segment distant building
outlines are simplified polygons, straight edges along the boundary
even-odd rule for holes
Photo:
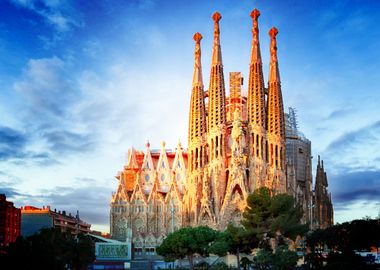
[[[313,222],[313,226],[316,230],[316,228],[324,229],[328,227],[333,225],[334,221],[333,220],[333,206],[331,198],[331,194],[328,190],[328,186],[327,175],[324,168],[323,160],[321,161],[318,155],[318,162],[317,166],[316,179],[314,191],[314,205]]]
[[[288,193],[294,196],[299,204],[302,206],[304,213],[303,222],[310,223],[311,219],[312,195],[312,168],[311,141],[306,138],[298,129],[296,113],[294,108],[289,107],[289,111],[285,115],[286,151],[286,156],[288,168],[287,173],[288,171]]]
[[[89,233],[92,235],[98,236],[108,239],[110,239],[110,235],[109,233],[93,230],[92,229]]]
[[[130,238],[125,241],[121,241],[110,239],[93,233],[93,230],[89,235],[92,239],[95,244],[95,253],[96,259],[92,264],[87,267],[91,270],[100,269],[131,269],[132,246],[131,240]],[[149,267],[138,268],[134,267],[133,269],[149,269]]]
[[[5,194],[0,194],[0,247],[7,246],[12,242],[14,242],[20,234],[20,222],[21,214],[20,209],[16,208],[13,203],[6,200]]]
[[[318,162],[315,179],[315,185],[313,190],[311,142],[300,132],[298,128],[296,112],[294,108],[289,108],[288,113],[285,113],[286,147],[287,173],[287,189],[289,194],[293,195],[298,203],[302,206],[304,212],[303,223],[310,223],[310,229],[326,228],[333,225],[333,207],[330,193],[328,191],[328,187],[327,176],[323,164],[318,155]]]
[[[89,233],[91,225],[83,221],[79,217],[79,212],[75,217],[71,213],[66,215],[66,211],[52,211],[49,206],[43,206],[43,208],[39,208],[31,206],[25,206],[21,208],[21,234],[24,236],[28,236],[38,232],[41,228],[59,228],[63,232],[69,232],[74,235],[80,233]]]

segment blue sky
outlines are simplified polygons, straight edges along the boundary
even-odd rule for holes
[[[0,8],[0,192],[4,192],[18,206],[29,204],[37,206],[47,205],[74,213],[78,208],[84,219],[93,224],[95,229],[107,230],[109,206],[112,191],[116,189],[117,181],[113,177],[125,162],[127,149],[132,146],[143,150],[146,139],[157,149],[161,140],[166,140],[168,147],[175,147],[179,139],[186,145],[188,115],[193,63],[193,34],[198,31],[202,34],[202,64],[206,86],[208,81],[213,29],[211,14],[215,11],[221,12],[221,40],[226,82],[230,71],[241,71],[247,82],[251,35],[251,9],[258,8],[261,12],[259,23],[265,78],[268,71],[268,31],[273,25],[279,29],[278,51],[285,107],[291,106],[297,108],[300,128],[312,142],[313,156],[320,155],[324,159],[334,203],[336,222],[378,215],[380,208],[380,111],[379,105],[380,49],[380,2],[368,0],[348,1],[295,0],[283,1],[248,1],[218,0],[200,1],[118,0],[87,1],[35,0],[1,0]]]

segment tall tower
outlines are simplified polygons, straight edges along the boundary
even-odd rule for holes
[[[263,73],[259,39],[258,17],[260,16],[260,12],[256,8],[250,13],[253,21],[251,54],[248,93],[248,114],[249,140],[249,148],[250,162],[249,166],[250,170],[249,181],[249,188],[251,192],[255,189],[266,184],[264,183],[266,171],[266,139],[266,121],[265,98],[265,93]]]
[[[277,193],[286,193],[285,158],[285,130],[284,115],[282,95],[277,53],[277,48],[276,35],[278,34],[278,30],[274,27],[270,29],[269,34],[271,39],[270,46],[270,64],[268,88],[268,116],[267,114],[268,120],[267,133],[269,166],[267,186],[276,190]]]
[[[219,22],[222,16],[216,11],[211,18],[214,20],[214,40],[212,52],[212,58],[209,89],[208,112],[208,143],[209,173],[211,184],[211,191],[213,203],[213,207],[216,213],[218,214],[225,190],[226,180],[224,169],[225,165],[225,130],[226,116],[225,93],[225,88],[221,50],[220,41],[220,37]]]
[[[314,193],[315,191],[314,206],[314,218],[313,222],[317,229],[318,228],[324,229],[333,225],[333,208],[331,198],[331,193],[328,192],[328,186],[327,175],[324,169],[323,159],[321,162],[319,155],[318,160],[316,176],[315,188]]]
[[[204,93],[204,88],[202,76],[201,59],[201,53],[200,42],[202,38],[201,34],[197,32],[194,34],[195,48],[195,59],[191,99],[189,116],[188,155],[188,177],[187,181],[188,191],[186,204],[189,212],[190,222],[192,222],[197,219],[196,215],[200,206],[199,204],[201,193],[203,171],[206,161],[206,117]]]

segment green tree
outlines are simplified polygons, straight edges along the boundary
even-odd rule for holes
[[[276,251],[273,255],[273,269],[276,270],[282,270],[293,269],[293,267],[297,264],[298,258],[296,252],[289,250],[287,246],[281,245],[277,247]]]
[[[296,252],[289,250],[287,246],[283,245],[279,245],[276,249],[274,253],[269,250],[265,249],[261,249],[258,253],[256,259],[257,265],[260,269],[264,269],[283,270],[292,269],[296,265],[298,258]]]
[[[240,263],[244,270],[248,270],[250,265],[253,263],[253,262],[246,257],[242,257],[244,258],[241,258]]]
[[[326,261],[327,263],[325,267],[322,269],[327,270],[352,270],[369,269],[370,267],[365,264],[360,255],[355,254],[352,250],[352,252],[347,252],[347,251],[342,253],[334,252],[329,253],[329,254]]]
[[[261,249],[257,252],[256,259],[255,257],[257,266],[260,270],[269,269],[271,268],[271,264],[273,261],[273,254],[270,250],[266,249]]]
[[[240,270],[240,253],[250,252],[252,248],[250,248],[258,243],[258,239],[257,239],[248,233],[244,228],[240,227],[236,227],[231,224],[229,224],[227,228],[224,232],[221,232],[213,243],[210,248],[210,252],[215,254],[219,256],[224,256],[228,253],[236,255],[238,269]]]
[[[322,269],[322,262],[328,263],[324,269],[361,269],[366,266],[360,256],[356,255],[354,251],[361,250],[365,251],[371,249],[371,247],[377,247],[380,242],[380,219],[362,219],[335,225],[325,229],[316,230],[309,234],[308,234],[306,239],[312,253],[308,255],[306,259],[309,269]],[[321,251],[326,245],[331,251],[327,258],[321,257]]]
[[[252,194],[248,196],[246,209],[243,214],[243,218],[242,223],[248,235],[251,235],[251,238],[258,239],[256,246],[262,249],[257,254],[257,262],[263,270],[268,268],[279,269],[286,269],[296,264],[297,258],[296,253],[288,250],[287,243],[287,239],[295,240],[298,235],[304,235],[308,229],[307,224],[301,224],[301,219],[303,215],[302,209],[295,201],[293,197],[287,194],[273,194],[266,186],[258,189]],[[273,251],[271,243],[275,243],[276,248]]]
[[[7,268],[6,266],[4,269],[25,269],[58,270],[68,269],[67,267],[78,270],[87,269],[87,265],[95,259],[93,243],[87,236],[81,235],[76,238],[69,233],[63,233],[56,229],[43,229],[38,233],[26,238],[20,236],[15,243],[11,243],[10,246],[5,249],[5,255],[0,259],[2,260],[1,265],[11,265]]]
[[[80,234],[75,238],[70,241],[69,258],[68,260],[70,265],[71,265],[73,270],[85,270],[89,264],[95,260],[95,256],[94,252],[93,243],[90,237],[86,235]]]
[[[313,251],[316,247],[327,245],[330,249],[342,252],[350,252],[354,250],[368,250],[372,247],[377,247],[378,243],[380,243],[380,219],[369,219],[367,220],[355,220],[332,226],[323,230],[316,230],[307,236],[307,242]]]
[[[218,263],[210,267],[212,268],[209,269],[214,270],[229,270],[229,268],[227,264],[223,262],[218,262]]]
[[[248,196],[246,209],[243,214],[242,224],[249,233],[254,237],[261,240],[258,246],[261,247],[267,247],[269,238],[275,238],[279,244],[281,242],[281,238],[285,237],[294,240],[299,235],[304,235],[308,229],[308,225],[300,223],[303,213],[301,207],[297,205],[293,197],[287,194],[279,194],[273,195],[271,191],[265,187],[258,189],[252,194]]]
[[[194,256],[197,254],[201,256],[208,256],[211,243],[217,238],[218,232],[206,226],[200,226],[198,227],[188,227],[182,228],[168,235],[157,249],[158,254],[164,257],[165,261],[173,261],[177,259],[181,259],[186,257],[189,261],[190,269],[194,269]]]

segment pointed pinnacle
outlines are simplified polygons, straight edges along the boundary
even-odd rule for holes
[[[278,29],[274,27],[272,27],[269,32],[269,36],[271,37],[270,46],[271,61],[276,62],[277,62],[277,44],[276,37],[278,33]]]
[[[276,39],[276,35],[278,34],[278,29],[276,27],[272,27],[269,32],[269,34],[272,40],[275,39]]]
[[[258,36],[259,32],[258,23],[258,17],[260,16],[260,12],[256,9],[255,9],[251,12],[251,16],[253,20],[253,25],[252,30],[254,41],[257,45],[258,41]]]
[[[269,81],[272,82],[276,82],[274,81],[280,82],[280,78],[278,65],[277,52],[277,44],[276,37],[278,33],[278,29],[274,27],[272,27],[269,32],[269,35],[271,39],[270,42],[270,70]]]
[[[220,45],[220,35],[219,22],[222,17],[219,12],[215,12],[212,16],[212,18],[214,21],[214,40],[212,56],[212,65],[220,64],[222,63],[222,59]]]
[[[251,57],[251,64],[257,62],[261,62],[261,55],[259,45],[259,35],[258,18],[260,15],[260,14],[259,10],[255,9],[251,12],[250,16],[251,16],[253,20],[252,33],[252,38]]]
[[[218,23],[219,21],[222,17],[220,13],[219,12],[215,12],[212,16],[212,20],[213,19],[215,23]]]
[[[251,13],[250,15],[253,20],[257,21],[257,20],[260,15],[260,11],[255,8]]]
[[[193,38],[196,43],[195,44],[195,50],[194,54],[195,60],[194,70],[193,79],[193,87],[197,85],[202,86],[203,86],[202,74],[201,65],[201,60],[200,62],[201,55],[201,51],[200,40],[202,39],[202,35],[198,32],[194,34]]]
[[[201,39],[202,39],[202,35],[198,32],[196,32],[193,37],[193,38],[196,43],[200,43]]]

